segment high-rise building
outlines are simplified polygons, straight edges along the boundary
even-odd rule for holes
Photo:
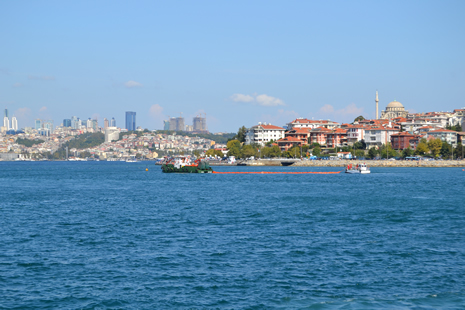
[[[5,129],[8,130],[10,129],[10,125],[9,118],[5,116],[3,120],[3,126],[7,128]]]
[[[177,118],[176,119],[176,131],[185,131],[185,126],[184,119],[183,117],[179,117]]]
[[[18,129],[18,124],[17,120],[15,116],[13,116],[11,122],[11,129],[15,131],[19,130]]]
[[[75,116],[72,116],[71,119],[71,127],[74,129],[79,129],[78,122],[78,120],[79,118]]]
[[[170,130],[170,121],[168,120],[164,120],[164,125],[163,129],[164,128],[163,130]]]
[[[5,109],[4,113],[4,117],[10,118],[9,117],[8,109]]]
[[[119,138],[119,129],[115,127],[107,127],[105,130],[105,142],[109,142],[120,139]]]
[[[205,132],[207,131],[206,118],[204,117],[198,116],[193,118],[193,131],[196,132]]]
[[[42,120],[42,128],[48,129],[50,133],[53,133],[53,129],[54,125],[53,124],[53,120]]]
[[[176,119],[175,117],[171,117],[169,120],[169,130],[174,131],[176,131],[176,126],[177,124]]]
[[[88,119],[86,122],[86,127],[88,128],[92,128],[92,120],[93,119],[89,118]]]
[[[92,120],[92,127],[94,131],[97,131],[98,129],[98,121],[99,120],[96,119]]]
[[[136,112],[127,111],[126,114],[126,129],[129,131],[135,131],[136,129]]]
[[[108,119],[104,118],[104,129],[105,129],[109,127],[109,123]]]
[[[42,120],[38,119],[36,119],[35,122],[35,127],[33,127],[37,130],[41,129],[42,127]]]
[[[63,127],[69,127],[73,126],[70,124],[72,124],[71,119],[64,119],[63,122]]]
[[[108,127],[116,127],[116,120],[113,118],[115,117],[113,117],[110,122],[110,126]]]

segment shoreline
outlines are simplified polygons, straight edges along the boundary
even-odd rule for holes
[[[406,167],[410,168],[415,167],[434,167],[438,168],[447,167],[465,167],[465,160],[428,161],[424,160],[419,161],[377,160],[302,160],[295,160],[297,161],[288,167],[346,167],[351,163],[354,167],[358,164],[365,163],[371,167]],[[260,160],[256,160],[252,162],[246,162],[245,166],[282,166],[279,161]]]

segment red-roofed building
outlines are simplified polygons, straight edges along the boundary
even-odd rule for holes
[[[419,136],[417,135],[411,134],[407,132],[399,132],[397,133],[391,134],[391,136],[390,136],[392,148],[398,150],[402,150],[410,147],[411,149],[411,139],[415,139]]]
[[[345,129],[340,128],[336,128],[327,134],[326,146],[332,148],[346,146],[347,144],[347,130]]]
[[[327,138],[328,133],[331,133],[331,130],[323,127],[317,127],[319,128],[312,129],[310,133],[310,144],[317,143],[323,146],[326,146]]]
[[[298,118],[293,121],[287,124],[288,131],[289,130],[297,128],[304,128],[313,129],[319,127],[327,128],[328,129],[332,129],[338,127],[339,127],[339,123],[328,120],[311,120],[303,118]]]
[[[259,124],[248,129],[246,135],[245,140],[245,144],[255,144],[264,145],[272,140],[276,141],[283,138],[284,136],[285,129],[281,127],[265,123],[259,123]]]
[[[303,146],[307,141],[295,137],[289,136],[286,137],[281,139],[276,142],[281,150],[281,151],[285,151],[294,146]]]
[[[438,129],[436,130],[428,131],[427,133],[427,137],[440,138],[441,140],[453,145],[457,145],[457,132],[455,131],[444,129]]]

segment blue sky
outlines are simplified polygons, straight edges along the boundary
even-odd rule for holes
[[[235,132],[242,125],[249,127],[260,121],[283,125],[297,117],[330,119],[341,122],[350,122],[359,114],[371,119],[375,114],[374,103],[375,91],[379,90],[380,110],[396,98],[410,111],[448,111],[465,106],[464,88],[465,84],[465,1],[102,1],[1,1],[0,6],[0,108],[6,107],[17,116],[20,127],[33,126],[33,118],[51,118],[58,124],[74,115],[84,119],[89,117],[108,118],[115,117],[118,125],[124,126],[124,111],[137,111],[137,126],[152,129],[162,129],[162,119],[183,114],[188,125],[197,113],[206,113],[209,130]]]

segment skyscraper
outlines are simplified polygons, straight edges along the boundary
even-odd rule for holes
[[[13,116],[11,122],[11,129],[17,131],[18,129],[18,124],[17,120],[15,116]]]
[[[63,122],[63,127],[72,127],[71,123],[72,125],[71,119],[64,119]]]
[[[77,124],[78,118],[76,116],[72,116],[71,119],[71,127],[74,129],[78,129]]]
[[[8,109],[5,109],[4,116],[5,117],[9,118],[9,116]]]
[[[104,118],[104,129],[105,129],[109,127],[109,123],[108,119]]]
[[[92,123],[93,125],[92,120],[93,119],[89,118],[88,119],[86,123],[86,127],[88,128],[92,128]]]
[[[129,131],[135,131],[136,129],[136,112],[132,112],[128,111],[126,113],[126,129]]]
[[[42,120],[38,119],[36,119],[35,122],[35,129],[38,130],[42,128]]]
[[[113,117],[110,122],[110,126],[108,127],[116,127],[116,120],[113,118],[115,117]]]
[[[11,129],[10,128],[10,124],[9,119],[6,115],[3,120],[3,126],[6,127],[7,130]],[[6,112],[5,114],[7,114]]]

